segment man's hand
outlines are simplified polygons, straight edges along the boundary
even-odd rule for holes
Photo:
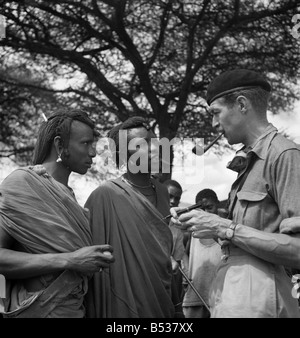
[[[68,264],[67,268],[85,274],[90,274],[101,271],[103,267],[104,268],[108,268],[110,264],[116,261],[112,254],[113,250],[110,245],[96,245],[92,246],[84,247],[73,252],[65,254],[67,255]]]
[[[171,256],[172,269],[173,273],[177,273],[179,265],[179,263]]]
[[[42,165],[36,165],[32,166],[27,167],[32,170],[40,176],[47,173],[46,168]]]
[[[177,212],[183,208],[171,208],[170,212],[172,216],[171,220],[174,224],[176,226],[182,230],[191,231],[193,237],[202,238],[213,238],[217,241],[217,238],[225,239],[225,232],[231,223],[231,220],[225,219],[217,215],[200,210],[196,209],[182,214],[178,217]]]

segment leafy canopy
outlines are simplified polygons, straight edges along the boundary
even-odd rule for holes
[[[272,83],[273,93],[269,109],[275,113],[290,109],[297,96],[297,81],[299,77],[300,42],[291,35],[292,17],[297,12],[298,0],[229,0],[225,1],[209,0],[155,0],[151,1],[117,0],[104,1],[90,0],[40,0],[12,1],[0,0],[1,13],[6,19],[6,38],[0,41],[1,65],[0,78],[3,101],[0,108],[1,130],[1,141],[16,148],[22,138],[22,147],[31,146],[42,112],[47,113],[61,106],[81,107],[87,109],[97,121],[100,129],[105,131],[118,121],[122,121],[132,115],[145,116],[156,127],[161,137],[204,137],[208,141],[215,136],[211,126],[211,121],[205,110],[205,92],[208,84],[219,72],[238,67],[249,68],[264,73]]]

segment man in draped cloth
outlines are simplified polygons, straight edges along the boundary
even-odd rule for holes
[[[149,165],[152,160],[159,159],[151,142],[156,136],[141,117],[132,117],[112,129],[109,134],[110,148],[115,156],[116,166],[126,165],[127,171],[123,176],[100,185],[90,196],[84,206],[90,210],[91,216],[91,225],[94,244],[109,243],[114,249],[115,263],[101,273],[94,276],[88,294],[88,316],[102,318],[169,318],[174,316],[174,307],[171,297],[172,268],[171,263],[172,235],[167,223],[161,219],[169,213],[169,201],[166,187],[151,177]],[[147,162],[143,171],[143,160]],[[122,147],[129,151],[122,151]]]
[[[55,114],[42,124],[37,139],[33,163],[43,165],[17,169],[4,180],[0,187],[0,272],[6,279],[6,298],[0,299],[0,308],[4,317],[16,317],[27,318],[46,317],[55,318],[60,317],[79,318],[85,316],[84,297],[87,291],[88,281],[92,274],[108,266],[113,260],[113,256],[104,254],[104,251],[112,252],[110,245],[92,246],[92,239],[89,224],[88,211],[79,206],[71,189],[68,185],[68,177],[72,171],[84,175],[92,163],[92,159],[95,155],[94,140],[96,133],[93,122],[85,112],[75,110]]]

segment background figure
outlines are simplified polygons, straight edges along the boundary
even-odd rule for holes
[[[182,189],[181,185],[175,180],[170,179],[165,181],[164,182],[164,183],[167,187],[169,195],[170,201],[170,207],[177,207],[179,204],[181,199],[182,193],[183,192]]]
[[[182,312],[182,302],[184,294],[182,283],[182,275],[178,268],[181,267],[181,261],[183,257],[184,253],[184,233],[170,222],[169,226],[172,233],[173,239],[173,247],[171,257],[172,265],[172,269],[174,277],[173,290],[173,300],[176,306],[177,316],[179,316],[179,313]],[[179,205],[182,193],[182,188],[180,184],[175,180],[171,179],[164,181],[164,185],[166,185],[168,190],[170,201],[170,207],[176,207]]]
[[[170,201],[170,207],[177,207],[179,206],[183,190],[182,189],[181,185],[175,180],[170,179],[163,182],[167,187],[169,195]],[[185,247],[189,238],[189,233],[190,232],[187,231],[183,232],[183,243],[184,247]],[[177,236],[181,237],[181,234]]]
[[[100,275],[95,275],[92,281],[87,298],[89,317],[116,318],[168,318],[173,317],[175,313],[171,295],[172,268],[171,263],[172,235],[167,223],[161,219],[169,213],[169,199],[166,186],[151,177],[151,161],[158,160],[156,145],[150,141],[156,137],[143,118],[132,117],[112,129],[109,134],[110,142],[110,148],[118,166],[126,165],[127,172],[117,179],[105,182],[92,192],[85,205],[91,212],[91,227],[95,244],[110,243],[114,248],[115,263]]]
[[[215,275],[216,269],[221,259],[221,247],[215,240],[210,238],[204,239],[197,238],[190,236],[187,244],[183,262],[184,271],[199,293],[209,307],[209,294],[213,279]],[[183,301],[183,312],[186,318],[210,318],[210,313],[194,291],[184,279],[186,290]],[[199,208],[212,214],[218,214],[218,209],[219,201],[215,192],[210,189],[202,189],[196,196],[195,203],[200,203],[203,205]]]
[[[92,274],[109,265],[113,260],[112,254],[105,255],[104,252],[113,250],[109,245],[93,246],[89,223],[88,212],[78,204],[72,190],[68,185],[68,179],[71,171],[84,175],[91,165],[95,155],[94,140],[97,135],[93,122],[84,111],[73,110],[51,115],[41,126],[37,139],[33,162],[42,166],[17,169],[4,180],[0,187],[0,273],[6,277],[7,286],[6,297],[0,305],[5,317],[19,317],[32,318],[39,317],[62,318],[66,317],[79,318],[85,317],[84,296],[87,291],[88,281]]]

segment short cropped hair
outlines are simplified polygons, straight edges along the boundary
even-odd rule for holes
[[[181,185],[175,180],[169,179],[163,182],[163,184],[165,184],[167,186],[172,186],[178,188],[182,193],[182,189]]]
[[[123,122],[117,125],[111,129],[108,133],[108,138],[112,140],[113,144],[110,143],[109,147],[111,151],[116,152],[115,161],[116,159],[116,164],[119,169],[120,165],[119,146],[120,143],[119,134],[120,129],[121,130],[127,130],[140,127],[143,127],[150,131],[151,128],[144,117],[137,116],[132,116],[127,119]]]
[[[216,193],[211,189],[204,189],[200,191],[199,191],[196,196],[195,201],[197,203],[204,198],[213,200],[214,202],[219,203],[219,200]]]
[[[238,91],[228,94],[222,97],[225,104],[229,106],[233,106],[233,105],[236,101],[237,97],[241,95],[244,96],[249,99],[255,110],[256,111],[261,114],[265,113],[267,110],[270,94],[271,93],[267,91],[260,87],[254,87],[256,88],[238,90]]]
[[[71,128],[72,122],[76,120],[85,124],[89,126],[93,131],[95,137],[99,136],[99,133],[95,129],[95,124],[93,120],[91,120],[86,112],[80,109],[72,109],[68,110],[62,110],[58,112],[51,115],[47,120],[43,122],[39,130],[33,156],[33,164],[42,164],[47,157],[50,153],[53,142],[55,137],[58,136],[61,138],[64,148],[67,149],[70,137]]]

